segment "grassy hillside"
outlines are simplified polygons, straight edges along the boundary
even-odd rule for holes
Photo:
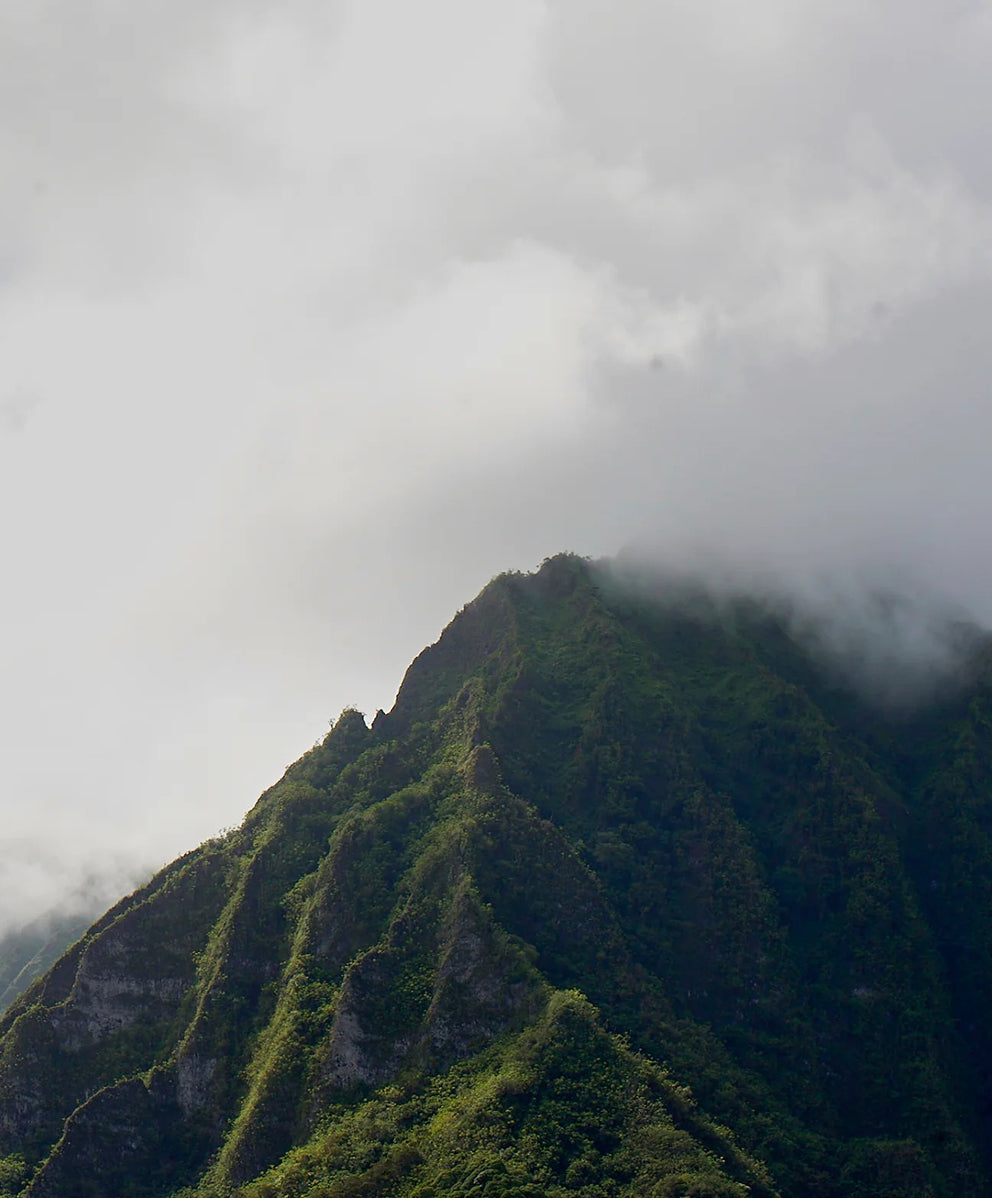
[[[0,1020],[0,1194],[54,1195],[441,1196],[813,1195],[822,1198],[961,1198],[990,1192],[992,1042],[986,1015],[992,978],[992,697],[980,642],[967,684],[914,716],[885,717],[823,674],[783,621],[751,603],[716,608],[678,591],[636,594],[580,559],[560,557],[534,575],[497,578],[412,665],[392,711],[369,726],[351,711],[257,803],[240,829],[182,858],[107,914]]]

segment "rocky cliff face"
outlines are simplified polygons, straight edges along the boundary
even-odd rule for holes
[[[992,694],[980,659],[964,685],[939,705],[892,722],[823,677],[781,623],[749,604],[717,618],[677,595],[632,598],[583,561],[560,557],[534,576],[498,578],[412,666],[393,711],[369,727],[351,711],[260,800],[239,830],[184,857],[112,910],[7,1012],[0,1024],[0,1194],[73,1195],[557,1195],[979,1195],[988,1192],[992,1055],[986,1012],[992,981]]]

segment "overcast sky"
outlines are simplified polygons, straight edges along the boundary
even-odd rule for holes
[[[0,597],[0,929],[72,889],[91,871],[116,879],[133,864],[158,864],[234,822],[346,705],[388,708],[407,663],[492,575],[566,548],[598,556],[645,538],[674,560],[701,552],[804,576],[895,572],[944,593],[992,623],[992,368],[992,3],[978,0],[285,0],[277,6],[250,0],[0,0],[0,481],[3,570]]]

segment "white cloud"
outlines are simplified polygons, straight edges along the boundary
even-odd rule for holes
[[[992,169],[986,149],[992,31],[986,4],[785,2],[604,5],[601,0],[397,3],[186,3],[47,0],[0,11],[0,494],[6,586],[0,597],[5,816],[12,838],[0,854],[41,902],[37,836],[68,886],[102,858],[169,854],[229,823],[344,703],[387,704],[406,662],[489,575],[566,547],[599,554],[641,535],[683,554],[708,550],[806,574],[899,563],[992,618],[992,582],[983,547],[990,512],[987,324],[992,311]]]

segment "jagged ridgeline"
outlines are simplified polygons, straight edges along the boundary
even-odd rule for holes
[[[0,1029],[0,1193],[49,1198],[191,1195],[330,1196],[772,1196],[835,1198],[962,1198],[992,1193],[992,692],[980,638],[965,682],[915,714],[877,712],[822,674],[782,621],[753,603],[706,607],[680,593],[623,592],[596,566],[561,556],[533,575],[497,578],[410,667],[393,711],[371,725],[351,711],[261,799],[238,830],[183,857],[109,912],[5,1013]]]

